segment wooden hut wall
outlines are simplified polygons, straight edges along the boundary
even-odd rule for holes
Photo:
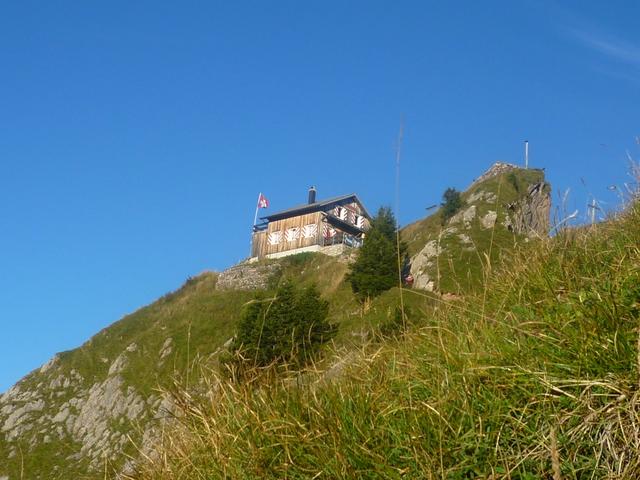
[[[349,205],[358,215],[363,217],[362,224],[360,228],[366,231],[370,228],[370,223],[368,219],[364,214],[363,210],[357,202],[353,202],[353,203]]]
[[[326,212],[314,212],[309,214],[296,216],[268,223],[267,230],[254,233],[252,245],[252,256],[263,258],[267,255],[315,245],[323,245],[323,218],[325,214],[335,215],[335,206],[325,208]],[[350,212],[345,220],[351,223],[355,223],[358,217],[351,215],[354,213],[361,218],[361,225],[357,225],[364,230],[368,230],[370,226],[369,220],[365,217],[362,209],[356,201],[341,206]],[[305,228],[309,229],[311,225],[315,225],[315,234],[310,236]]]
[[[368,230],[370,226],[370,223],[366,216],[364,216],[364,211],[360,206],[358,202],[352,202],[347,204],[342,205],[345,209],[356,214],[360,217],[362,217],[361,225],[357,225],[363,230]],[[351,221],[351,217],[349,215],[346,220],[351,223],[356,223]],[[331,211],[333,215],[336,210],[333,209]]]
[[[267,231],[260,231],[253,234],[252,243],[252,257],[263,257],[265,254],[267,243]]]
[[[264,244],[263,255],[266,255],[319,244],[322,237],[321,212],[315,212],[309,214],[297,216],[276,221],[269,223]],[[303,229],[315,225],[315,234],[312,236],[305,236]],[[297,234],[293,233],[297,228]]]

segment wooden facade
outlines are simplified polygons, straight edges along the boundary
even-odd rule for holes
[[[341,243],[351,247],[357,247],[362,244],[364,236],[370,225],[370,216],[354,194],[324,201],[311,203],[264,217],[266,222],[259,226],[254,227],[252,246],[252,256],[259,258],[285,255],[288,251],[320,249],[325,246]]]

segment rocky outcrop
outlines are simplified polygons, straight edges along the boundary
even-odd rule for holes
[[[68,464],[87,462],[90,470],[98,470],[103,467],[106,458],[112,460],[122,457],[125,447],[130,444],[130,426],[141,422],[151,414],[152,418],[160,417],[163,409],[167,409],[166,402],[158,395],[144,396],[133,387],[127,384],[122,375],[129,362],[129,356],[138,351],[137,345],[133,342],[110,363],[106,376],[102,380],[89,383],[75,369],[67,372],[61,367],[57,356],[0,396],[0,432],[7,443],[15,445],[9,447],[7,454],[10,459],[19,454],[17,448],[19,440],[22,455],[29,455],[29,449],[34,448],[40,443],[58,442],[79,446],[75,452],[60,452],[58,462],[63,461]],[[152,441],[153,422],[147,422],[141,446],[145,446],[144,440]],[[160,354],[167,356],[172,342],[166,341]],[[35,377],[39,382],[35,385],[31,384]],[[5,472],[0,471],[0,478]]]
[[[432,232],[422,248],[410,258],[410,271],[414,280],[413,287],[430,291],[439,290],[439,283],[449,275],[468,275],[471,270],[475,268],[476,274],[481,268],[485,253],[496,253],[496,229],[511,232],[516,240],[522,236],[530,238],[546,236],[549,228],[550,198],[550,187],[544,180],[544,173],[540,170],[524,170],[507,163],[497,162],[483,174],[474,181],[467,191],[462,193],[463,207],[443,225],[439,225],[440,218],[437,214],[432,217],[431,227],[423,227]],[[492,252],[478,251],[478,244],[482,249],[491,244]],[[502,180],[498,182],[488,182],[501,176]],[[513,241],[509,241],[506,248],[513,248]]]
[[[254,290],[267,288],[271,279],[281,271],[281,267],[279,263],[263,264],[257,264],[243,263],[230,268],[224,271],[219,275],[216,286],[217,289],[226,290],[234,289],[237,290]]]
[[[434,266],[438,256],[441,252],[439,245],[439,239],[433,239],[428,242],[420,252],[411,259],[411,265],[410,270],[414,280],[414,288],[430,291],[434,290],[436,280],[430,272],[432,266]]]
[[[489,179],[505,173],[517,170],[519,167],[513,164],[501,162],[495,162],[489,169],[480,176],[474,180],[467,190],[469,190],[478,185],[484,182]]]
[[[496,222],[497,218],[497,212],[492,210],[489,210],[480,220],[483,229],[488,229],[493,228]]]
[[[526,196],[518,200],[507,205],[507,214],[504,224],[510,231],[530,237],[543,237],[547,235],[549,231],[549,220],[551,204],[550,189],[547,183],[543,182],[539,182],[529,186]]]
[[[476,205],[470,205],[468,208],[464,209],[457,213],[449,220],[448,225],[454,225],[462,222],[468,229],[471,222],[475,219],[477,211]]]

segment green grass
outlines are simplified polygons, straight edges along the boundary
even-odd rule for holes
[[[180,389],[171,391],[185,415],[159,448],[161,455],[135,475],[135,479],[250,478],[442,478],[577,479],[592,478],[631,479],[640,477],[640,415],[638,327],[640,320],[640,207],[636,204],[620,217],[593,228],[568,231],[517,252],[507,265],[489,272],[484,290],[454,302],[435,299],[437,308],[424,309],[422,324],[398,340],[375,341],[344,357],[341,372],[319,370],[277,379],[266,376],[252,385],[221,384],[207,394],[193,396]],[[406,296],[421,296],[420,292],[405,292]]]
[[[253,297],[251,293],[239,291],[215,291],[216,274],[207,273],[189,280],[177,291],[166,295],[156,302],[129,315],[100,332],[80,348],[60,354],[66,369],[76,369],[85,379],[88,385],[105,378],[110,365],[128,346],[134,343],[138,346],[138,350],[126,354],[128,361],[122,374],[127,384],[135,386],[142,394],[150,394],[156,388],[171,379],[172,373],[186,371],[189,362],[197,357],[206,357],[211,354],[233,335],[236,319],[243,304]],[[173,352],[164,362],[160,362],[159,354],[165,339],[173,338]],[[150,373],[141,376],[146,370]]]
[[[127,359],[126,366],[120,374],[124,380],[123,389],[132,386],[145,399],[158,394],[158,389],[170,387],[176,378],[186,383],[188,379],[190,385],[198,385],[200,372],[194,365],[207,365],[214,368],[224,343],[233,336],[243,305],[254,297],[254,292],[227,290],[216,290],[217,273],[207,273],[188,279],[182,287],[116,322],[97,334],[79,348],[60,353],[59,369],[42,374],[36,370],[21,382],[22,389],[38,391],[39,385],[48,383],[59,374],[69,377],[73,369],[82,376],[84,382],[78,388],[88,390],[93,385],[106,379],[110,365],[134,342],[138,350],[125,353]],[[273,277],[269,288],[272,293],[283,278],[292,278],[303,285],[315,283],[324,297],[331,301],[329,320],[340,325],[338,334],[333,343],[336,348],[349,349],[363,342],[362,331],[370,337],[372,330],[392,317],[398,298],[397,290],[389,292],[374,301],[365,315],[342,279],[348,268],[347,264],[336,259],[319,254],[302,254],[278,260],[282,267],[282,273]],[[92,474],[87,472],[86,462],[77,462],[66,458],[80,449],[54,437],[51,443],[43,443],[37,428],[26,434],[19,444],[23,445],[25,478],[44,477],[58,465],[62,474],[79,479],[82,471],[88,479]],[[22,467],[20,457],[4,458],[4,453],[9,451],[10,445],[6,444],[0,431],[0,470],[18,477]],[[31,413],[33,421],[49,412],[57,413],[56,407],[77,395],[77,391],[67,390],[49,399],[46,411]],[[112,430],[130,434],[134,442],[140,441],[140,429],[128,421],[122,426],[116,418]],[[161,362],[160,353],[163,344],[168,337],[173,338],[173,352]],[[415,298],[407,301],[418,310],[428,304],[429,299]],[[117,469],[125,461],[122,457],[108,466]],[[28,447],[32,439],[39,443],[36,449]],[[130,445],[128,453],[136,454]]]
[[[330,374],[308,372],[303,383],[322,383],[321,395],[316,397],[316,389],[290,389],[291,379],[278,386],[266,386],[261,397],[251,385],[238,391],[225,384],[211,405],[183,404],[202,412],[202,422],[221,422],[220,439],[199,438],[206,423],[191,424],[182,438],[187,444],[185,452],[196,462],[191,471],[185,456],[166,457],[187,465],[166,467],[183,469],[174,476],[152,472],[152,478],[196,478],[201,470],[214,479],[226,474],[234,478],[286,477],[305,478],[315,469],[323,469],[323,478],[346,478],[371,476],[419,478],[418,470],[431,471],[434,467],[450,469],[462,454],[449,451],[448,457],[427,458],[425,450],[434,448],[433,438],[438,438],[438,452],[444,451],[442,436],[454,443],[442,425],[472,421],[462,413],[466,402],[452,394],[450,399],[445,388],[474,388],[486,385],[491,368],[478,366],[510,350],[515,331],[492,324],[488,319],[502,315],[509,319],[533,315],[528,303],[516,303],[513,311],[506,308],[513,296],[497,301],[501,283],[492,280],[486,292],[479,288],[499,263],[514,247],[516,238],[504,229],[480,230],[476,220],[468,233],[476,241],[477,251],[469,252],[449,243],[448,253],[439,258],[443,291],[477,293],[465,301],[445,302],[438,296],[404,290],[403,297],[411,322],[421,326],[402,340],[383,338],[375,334],[395,319],[401,293],[396,287],[373,300],[364,310],[356,301],[344,277],[349,265],[340,260],[312,252],[266,262],[282,264],[282,272],[271,279],[269,291],[273,292],[281,280],[291,278],[303,286],[314,282],[330,304],[329,321],[339,324],[338,334],[330,347],[330,354],[317,368],[330,368]],[[188,280],[182,287],[108,327],[79,348],[60,354],[61,372],[68,376],[73,369],[82,375],[86,389],[106,378],[110,364],[133,342],[139,349],[126,354],[128,361],[122,374],[126,386],[132,386],[144,397],[158,394],[158,390],[171,390],[176,380],[181,386],[200,386],[211,378],[200,374],[216,368],[222,345],[232,336],[243,305],[253,298],[253,292],[216,290],[217,274],[207,273]],[[57,454],[78,447],[55,441],[28,452],[27,477],[46,476],[56,464],[71,477],[77,477],[87,465],[66,460]],[[498,205],[519,198],[524,186],[542,179],[541,171],[519,171],[514,181],[504,176],[493,178],[465,193],[465,199],[479,188],[499,196]],[[441,228],[438,215],[404,228],[402,235],[415,253]],[[0,467],[16,476],[20,470],[19,459],[4,460],[0,454]],[[37,372],[24,379],[24,386],[33,389],[50,378]],[[162,363],[158,357],[165,339],[173,338],[173,352]],[[525,247],[535,254],[555,246],[559,239]],[[130,433],[136,443],[140,436],[130,424],[112,426],[116,430]],[[230,460],[206,453],[211,449],[229,449]],[[447,402],[461,407],[432,416]],[[256,458],[255,463],[238,459],[244,449]],[[269,431],[270,421],[292,442]],[[484,370],[459,372],[466,362]],[[466,423],[457,424],[457,431],[473,436]],[[345,379],[325,386],[326,378],[341,375]],[[252,415],[266,422],[267,428],[253,424]],[[243,445],[224,436],[241,434]],[[482,216],[491,206],[478,206],[478,216]],[[482,443],[482,455],[495,450]],[[0,432],[0,453],[7,449]],[[287,455],[296,457],[296,464],[288,465]],[[60,404],[69,398],[66,394],[55,401]],[[287,422],[293,422],[298,426],[288,431]],[[118,468],[125,459],[120,459],[111,466]],[[478,390],[481,399],[489,393]],[[317,419],[318,413],[332,418]],[[227,463],[230,470],[219,470]]]
[[[468,202],[470,197],[480,191],[495,195],[495,202],[480,201],[472,202],[477,206],[476,217],[470,224],[468,229],[462,229],[459,224],[453,225],[459,229],[454,235],[442,234],[450,225],[442,225],[440,212],[402,228],[402,239],[407,243],[409,255],[414,256],[431,240],[439,240],[442,252],[436,259],[435,265],[428,270],[431,277],[436,279],[438,291],[459,294],[465,294],[483,288],[487,267],[499,263],[502,256],[512,251],[516,245],[524,240],[523,236],[512,233],[503,225],[507,210],[506,205],[525,197],[529,185],[544,181],[544,173],[540,170],[515,169],[517,170],[496,176],[474,186],[462,194],[462,199],[465,203],[462,210],[470,206]],[[497,212],[497,219],[494,229],[482,229],[479,219],[487,214],[490,210]],[[472,241],[473,248],[469,248],[461,242],[457,236],[460,232],[468,235]]]
[[[121,374],[124,381],[124,389],[132,385],[143,398],[158,394],[158,388],[172,384],[174,376],[179,376],[190,370],[189,366],[192,362],[207,359],[223,345],[234,333],[235,323],[243,304],[253,298],[253,293],[238,291],[215,291],[217,274],[206,273],[188,281],[178,290],[139,310],[104,329],[79,348],[60,353],[59,368],[55,374],[68,376],[73,369],[83,377],[83,383],[77,387],[87,390],[95,383],[105,380],[110,364],[134,342],[138,347],[136,351],[126,353],[127,363]],[[67,460],[71,454],[79,452],[79,447],[53,435],[52,443],[43,443],[37,427],[20,440],[24,454],[24,467],[18,455],[9,459],[0,454],[0,468],[17,477],[22,467],[26,473],[25,478],[47,478],[54,466],[60,467],[60,478],[96,478],[87,469],[86,461]],[[38,384],[51,382],[50,373],[41,374],[36,370],[21,382],[22,389],[38,390]],[[61,405],[78,393],[72,390],[66,390],[49,397],[47,409],[56,413],[55,405]],[[140,440],[136,428],[128,422],[124,425],[115,425],[113,430],[130,434],[135,441]],[[161,363],[159,355],[164,341],[169,337],[173,338],[173,352]],[[8,452],[10,447],[0,436],[0,452]],[[33,421],[49,412],[45,411],[31,413]],[[30,441],[36,441],[36,448],[29,448]],[[121,465],[125,459],[121,458],[112,465]],[[197,382],[197,377],[190,380]]]
[[[33,448],[27,441],[21,439],[17,442],[12,442],[11,446],[17,450],[14,458],[2,460],[12,463],[13,469],[10,478],[24,479],[39,478],[50,480],[65,480],[71,478],[81,480],[88,478],[86,474],[88,465],[87,461],[69,463],[66,459],[80,451],[80,445],[72,442],[58,442],[44,443],[44,434],[39,434],[37,438],[38,442]],[[0,439],[0,451],[9,452],[9,445]]]

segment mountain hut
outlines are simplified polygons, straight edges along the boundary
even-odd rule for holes
[[[304,252],[317,251],[331,255],[338,255],[348,248],[357,248],[361,246],[366,232],[370,225],[371,217],[355,193],[320,201],[316,201],[316,188],[310,187],[308,194],[308,202],[304,204],[260,218],[263,222],[254,226],[252,245],[252,257],[257,259],[266,258],[275,258]]]

